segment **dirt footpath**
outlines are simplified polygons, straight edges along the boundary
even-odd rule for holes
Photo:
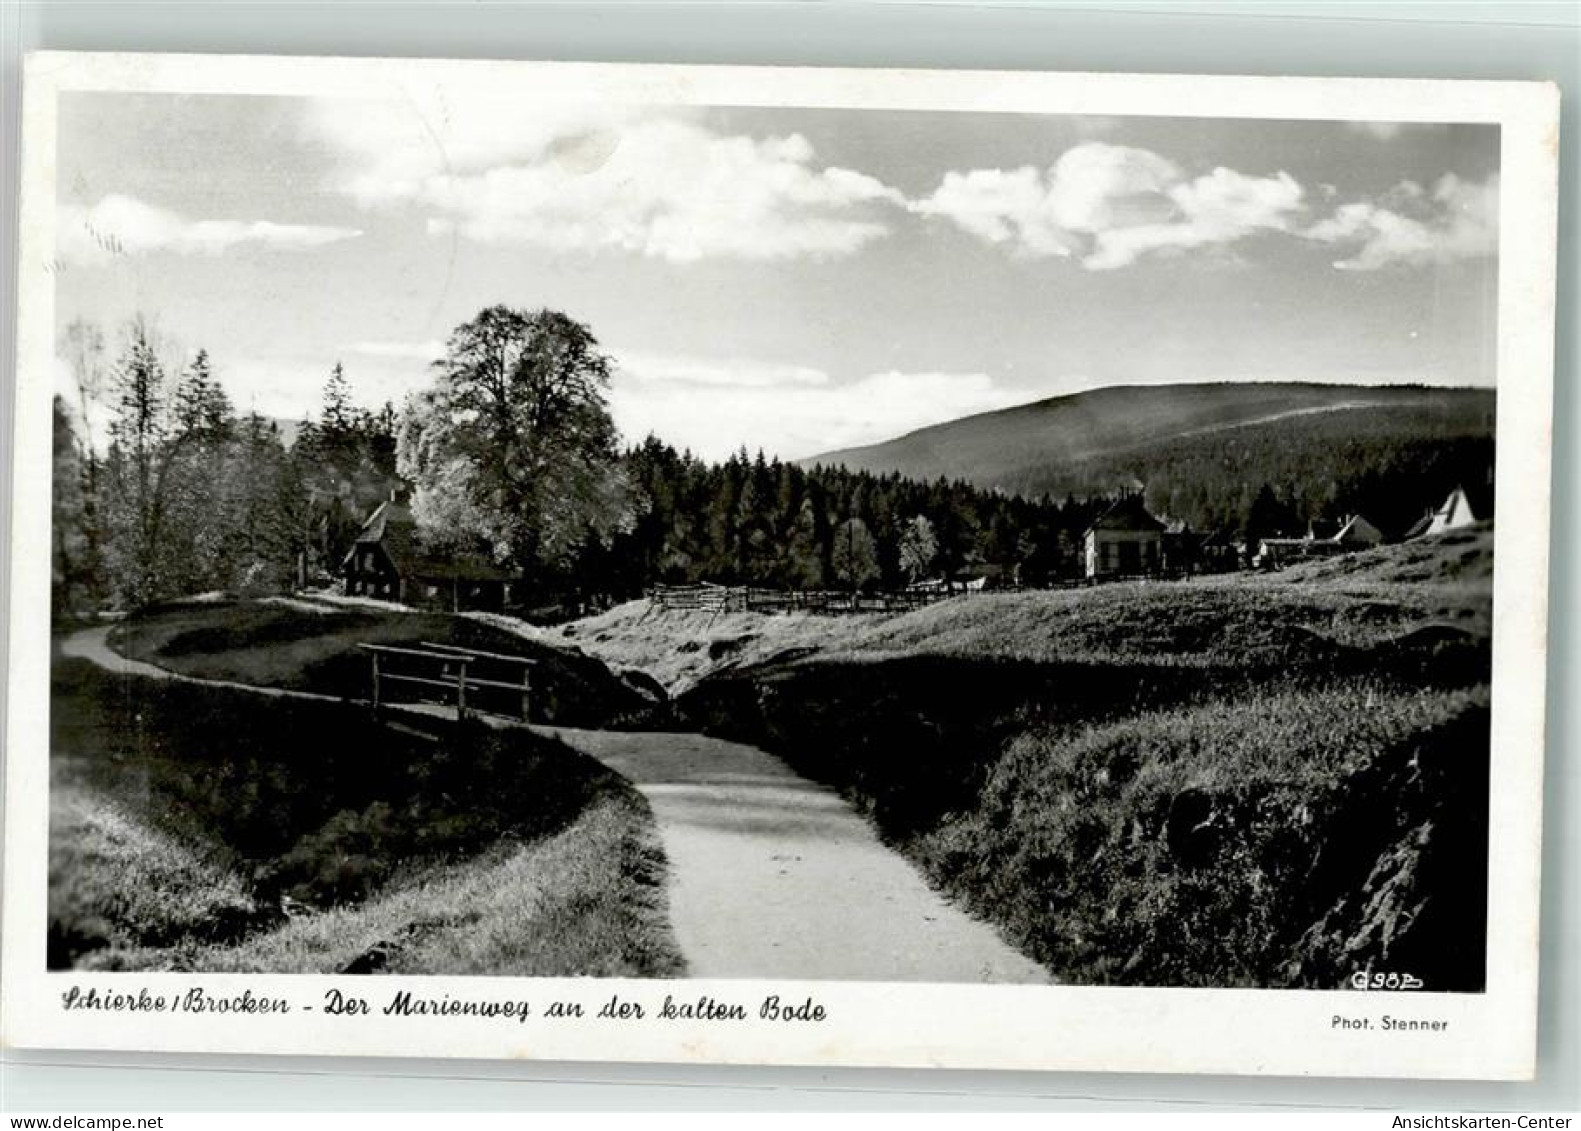
[[[86,659],[113,673],[176,681],[212,687],[219,687],[272,696],[342,703],[341,698],[312,692],[259,686],[227,680],[207,679],[184,675],[156,665],[123,656],[109,646],[108,639],[111,627],[104,626],[77,631],[61,640],[61,652],[64,657]]]
[[[832,791],[799,777],[779,759],[756,748],[694,734],[608,732],[542,728],[621,773],[638,787],[654,810],[670,867],[670,920],[692,976],[892,981],[1047,983],[1052,980],[1045,969],[1007,946],[990,927],[973,919],[933,892],[907,862],[879,842],[868,824]]]

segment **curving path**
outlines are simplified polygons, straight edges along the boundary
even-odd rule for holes
[[[247,684],[234,681],[201,678],[187,675],[122,655],[109,646],[108,638],[112,625],[76,631],[61,641],[61,652],[65,657],[86,659],[107,670],[119,674],[140,676],[249,691],[270,696],[308,699],[331,702],[345,702],[341,698],[317,693]]]
[[[800,777],[779,759],[757,748],[691,733],[617,732],[534,726],[613,768],[645,795],[656,819],[668,861],[670,918],[690,976],[890,981],[1047,983],[1049,972],[1005,944],[993,930],[934,893],[909,864],[879,841],[868,824],[833,791]],[[328,696],[193,677],[123,656],[109,647],[107,626],[76,632],[61,642],[64,655],[86,659],[114,672],[242,689],[270,695],[335,700]]]
[[[1047,983],[1052,979],[1042,967],[1008,947],[992,929],[941,899],[909,864],[879,841],[868,824],[833,791],[798,776],[780,759],[756,748],[690,733],[646,733],[534,728],[556,736],[621,773],[643,793],[655,814],[670,867],[670,920],[692,976],[892,981]]]

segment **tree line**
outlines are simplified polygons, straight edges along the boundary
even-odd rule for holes
[[[291,428],[231,404],[204,349],[173,362],[147,322],[130,324],[112,360],[99,330],[78,322],[64,335],[63,352],[77,379],[77,404],[56,396],[54,427],[54,596],[57,610],[140,606],[174,596],[209,591],[281,591],[331,580],[369,513],[395,491],[407,497],[425,553],[483,559],[523,579],[533,605],[635,596],[656,583],[720,582],[786,589],[872,590],[987,573],[1032,586],[1082,574],[1082,534],[1129,476],[1118,464],[1101,480],[1106,490],[1010,491],[787,462],[742,450],[722,462],[708,462],[652,437],[623,447],[606,404],[612,364],[588,328],[559,312],[495,306],[454,329],[429,386],[397,408],[362,409],[339,362],[327,374],[319,410]],[[1163,446],[1153,462],[1172,471],[1146,487],[1154,513],[1249,537],[1302,533],[1311,519],[1372,507],[1380,524],[1409,518],[1461,468],[1491,457],[1491,440],[1458,435],[1413,446],[1354,432],[1342,439],[1348,478],[1320,483],[1294,475],[1280,484],[1249,479],[1224,458],[1205,471],[1200,454]]]
[[[630,527],[612,542],[610,567],[620,588],[630,590],[643,582],[688,583],[707,581],[782,589],[895,589],[910,584],[996,570],[1027,584],[1040,584],[1059,576],[1080,574],[1080,539],[1098,504],[1070,499],[1060,503],[989,492],[960,481],[925,482],[834,467],[806,467],[742,450],[722,463],[709,463],[651,437],[624,456],[623,467],[645,505]]]
[[[58,612],[143,606],[169,597],[215,591],[284,592],[338,562],[371,506],[386,495],[395,479],[395,410],[390,404],[374,414],[353,405],[349,381],[338,363],[327,378],[319,418],[302,420],[289,438],[278,421],[234,408],[203,348],[184,361],[171,362],[157,333],[142,319],[127,327],[119,354],[110,359],[102,331],[81,322],[68,328],[64,349],[78,388],[74,404],[58,393],[53,402],[53,602]]]

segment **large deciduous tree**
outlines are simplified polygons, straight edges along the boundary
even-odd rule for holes
[[[451,333],[445,358],[436,364],[438,381],[407,404],[398,435],[398,469],[414,486],[413,511],[424,537],[439,544],[483,543],[495,559],[533,577],[570,569],[590,540],[606,543],[632,519],[631,494],[618,460],[616,431],[605,401],[611,366],[587,326],[550,309],[530,312],[495,305]]]
[[[835,532],[831,553],[831,571],[836,580],[854,592],[879,581],[880,573],[876,543],[866,523],[859,516],[847,519]]]

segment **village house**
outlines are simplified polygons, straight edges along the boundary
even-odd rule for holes
[[[1350,517],[1338,532],[1327,543],[1342,550],[1364,549],[1380,545],[1385,540],[1382,531],[1359,514]]]
[[[1197,544],[1194,557],[1199,571],[1213,573],[1233,572],[1240,568],[1244,560],[1244,543],[1230,529],[1220,528],[1203,535]]]
[[[1095,519],[1084,535],[1086,577],[1090,580],[1155,574],[1161,571],[1163,562],[1162,547],[1165,524],[1148,511],[1140,494],[1129,494],[1113,504]]]
[[[416,536],[416,523],[402,494],[393,491],[390,499],[380,505],[368,518],[342,563],[346,595],[371,597],[412,605],[434,608],[502,611],[511,601],[511,575],[479,556],[462,554],[437,554],[423,549]]]
[[[1260,568],[1274,568],[1300,560],[1317,557],[1327,557],[1377,546],[1384,541],[1384,534],[1373,524],[1360,514],[1345,517],[1334,534],[1320,535],[1319,531],[1326,528],[1318,520],[1310,524],[1306,536],[1298,538],[1272,537],[1261,539],[1253,566]]]
[[[1429,511],[1405,534],[1408,539],[1455,529],[1475,523],[1478,519],[1463,487],[1457,487],[1439,507]]]

